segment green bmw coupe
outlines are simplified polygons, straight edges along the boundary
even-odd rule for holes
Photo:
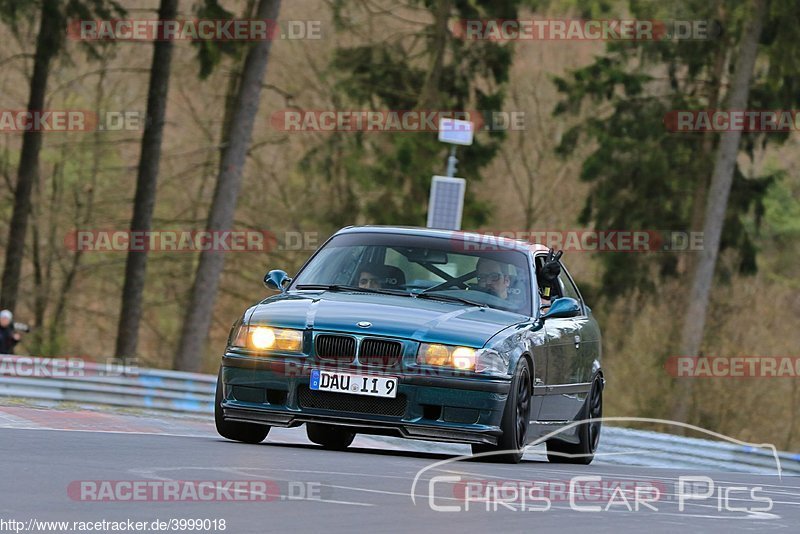
[[[233,325],[220,367],[215,406],[216,428],[224,438],[251,443],[263,441],[272,427],[306,426],[309,440],[325,447],[344,450],[358,433],[471,444],[474,454],[509,462],[519,462],[526,444],[545,438],[550,462],[590,463],[594,457],[600,433],[604,384],[599,327],[558,253],[539,245],[469,233],[419,228],[369,226],[342,228],[314,253],[293,279],[280,269],[268,272],[264,284],[278,293],[248,308]]]

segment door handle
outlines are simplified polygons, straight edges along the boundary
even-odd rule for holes
[[[574,336],[575,348],[578,349],[579,347],[581,342],[581,338],[580,335],[576,335]]]

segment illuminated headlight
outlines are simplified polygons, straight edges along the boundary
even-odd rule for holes
[[[468,347],[452,346],[440,344],[434,344],[422,343],[417,354],[417,363],[425,365],[444,367],[449,367],[460,370],[474,370],[476,361],[476,350]]]
[[[302,352],[302,344],[303,332],[299,330],[275,328],[259,325],[241,325],[233,338],[232,346],[257,350],[274,350],[290,352]]]

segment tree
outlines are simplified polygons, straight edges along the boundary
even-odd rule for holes
[[[69,19],[109,18],[113,14],[121,15],[124,11],[116,2],[104,0],[73,0],[64,4],[59,0],[42,0],[40,7],[40,24],[37,37],[27,110],[31,112],[44,110],[48,78],[52,59],[62,51],[67,25]],[[14,193],[14,207],[9,229],[7,248],[0,292],[0,308],[12,309],[16,308],[21,277],[33,187],[39,172],[39,156],[42,145],[42,132],[32,129],[24,131],[16,185]],[[14,26],[23,14],[30,15],[33,4],[20,4],[11,0],[1,0],[0,5],[0,16]]]
[[[664,117],[673,110],[713,109],[723,102],[728,109],[792,109],[800,103],[800,65],[797,61],[799,13],[793,3],[745,4],[731,0],[704,1],[684,0],[679,4],[628,3],[634,19],[669,19],[665,10],[696,14],[692,18],[721,21],[723,35],[705,41],[610,42],[605,53],[590,65],[555,81],[565,97],[556,110],[557,115],[576,112],[587,101],[593,105],[592,115],[566,133],[559,150],[569,156],[585,137],[597,146],[582,165],[581,179],[593,185],[580,221],[602,229],[661,229],[675,231],[704,230],[704,250],[700,253],[660,252],[653,254],[603,254],[602,296],[610,299],[639,290],[642,296],[668,277],[690,275],[683,305],[673,312],[681,319],[663,325],[674,330],[672,344],[656,349],[663,359],[678,352],[689,357],[700,354],[709,298],[715,275],[722,282],[731,278],[733,261],[715,261],[726,248],[742,275],[754,275],[758,268],[756,239],[767,196],[782,174],[781,169],[769,168],[760,175],[748,174],[736,162],[741,153],[752,161],[770,145],[778,145],[788,139],[788,132],[694,133],[671,133],[663,126]],[[656,415],[687,420],[692,385],[672,386],[673,402]],[[759,48],[752,20],[764,9]],[[757,69],[741,61],[753,61],[758,49]]]
[[[689,356],[699,355],[701,347],[716,263],[719,252],[721,236],[725,219],[741,137],[741,130],[722,131],[710,186],[704,224],[704,245],[695,269],[682,331],[681,354]],[[766,10],[766,0],[753,0],[752,15],[743,34],[726,109],[739,110],[747,108],[750,87]],[[684,380],[676,398],[677,406],[673,416],[678,421],[685,421],[691,401],[692,380]]]
[[[632,16],[637,19],[668,19],[671,12],[694,13],[696,19],[714,20],[723,17],[723,33],[720,37],[702,41],[668,40],[653,42],[608,42],[605,53],[589,65],[554,80],[565,98],[554,111],[558,116],[577,113],[587,101],[593,108],[590,115],[565,133],[558,151],[566,158],[586,139],[597,145],[583,163],[580,179],[593,185],[578,222],[601,229],[639,229],[681,232],[702,230],[706,196],[719,139],[715,133],[672,133],[664,125],[664,118],[674,110],[708,109],[726,101],[729,90],[728,77],[749,13],[738,1],[723,0],[713,3],[697,0],[684,0],[678,5],[629,2]],[[797,49],[795,32],[790,23],[798,18],[790,4],[774,3],[765,56],[776,58],[754,80],[748,105],[762,109],[790,108],[800,102],[800,93],[792,89],[799,82],[796,61],[790,58]],[[748,229],[748,219],[763,212],[764,195],[777,176],[774,172],[748,177],[736,165],[718,248],[736,252],[739,273],[752,274],[757,271],[755,237]],[[603,296],[612,299],[638,289],[647,291],[655,288],[657,279],[678,276],[692,270],[692,256],[676,250],[651,254],[604,253],[601,259]],[[786,141],[788,133],[743,133],[743,151],[752,159],[757,149]],[[585,16],[608,16],[588,11]]]
[[[412,25],[390,10],[374,9],[370,3],[334,2],[334,18],[339,32],[346,33],[346,45],[337,46],[329,69],[325,76],[333,81],[331,94],[327,95],[334,109],[362,109],[386,111],[481,111],[488,125],[491,112],[501,111],[513,53],[511,44],[462,38],[449,24],[452,20],[516,18],[519,1],[430,2],[415,0],[410,3],[423,17]],[[443,173],[449,147],[438,141],[435,132],[334,132],[309,148],[301,162],[301,169],[306,173],[322,177],[332,192],[322,208],[327,223],[337,227],[357,223],[424,225],[432,174]],[[495,157],[505,132],[480,129],[472,146],[459,148],[459,174],[472,182],[481,180],[481,170]],[[466,192],[463,227],[479,226],[489,220],[490,208],[471,185]],[[392,33],[395,17],[400,18],[403,29]],[[377,28],[374,34],[362,35],[363,28]],[[352,45],[355,35],[359,44]]]
[[[211,232],[229,230],[232,226],[240,189],[243,169],[251,139],[254,122],[258,111],[263,78],[268,64],[271,41],[267,39],[255,43],[247,54],[221,158],[217,181],[205,229]],[[196,372],[202,368],[204,349],[211,321],[214,303],[225,260],[224,251],[208,250],[201,253],[200,258],[184,320],[175,363],[177,369]],[[280,0],[259,0],[256,18],[261,19],[276,20],[280,7]]]
[[[173,46],[173,40],[159,40],[154,43],[147,102],[146,122],[141,144],[133,215],[130,226],[131,232],[146,232],[151,230],[153,213],[156,197],[158,177],[169,84]],[[146,247],[144,250],[128,250],[115,353],[116,358],[130,358],[135,356],[142,313],[142,301],[146,275],[147,253]],[[160,21],[175,19],[178,7],[178,0],[161,0],[158,17]]]

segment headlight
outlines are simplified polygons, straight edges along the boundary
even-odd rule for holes
[[[509,359],[496,350],[487,348],[477,350],[475,372],[495,375],[507,375],[509,363]]]
[[[259,326],[252,329],[250,333],[250,342],[254,348],[263,350],[273,348],[276,344],[277,338],[274,331],[271,328]]]
[[[478,373],[503,376],[507,375],[509,359],[496,350],[487,348],[477,350],[472,348],[439,344],[422,343],[417,353],[417,364],[452,368],[464,371],[473,371]]]
[[[241,325],[233,338],[232,346],[257,350],[274,350],[292,352],[302,352],[302,344],[303,332],[299,330],[275,328],[261,325]]]
[[[439,344],[434,344],[422,343],[418,351],[417,358],[417,363],[425,365],[447,367],[451,367],[460,370],[474,370],[475,366],[475,359],[476,351],[472,348]]]

